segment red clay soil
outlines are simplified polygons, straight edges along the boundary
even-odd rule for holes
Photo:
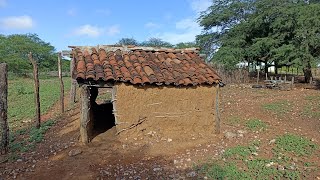
[[[308,102],[308,97],[320,96],[320,91],[308,89],[298,88],[291,91],[283,91],[264,89],[253,89],[246,85],[241,86],[228,86],[221,89],[221,134],[217,135],[205,136],[209,133],[205,133],[201,139],[190,136],[184,137],[184,143],[177,143],[170,137],[162,137],[156,132],[148,132],[143,136],[128,138],[124,143],[119,141],[115,135],[115,129],[111,129],[106,132],[95,137],[90,145],[82,145],[79,141],[79,103],[67,111],[47,133],[43,142],[39,143],[35,151],[22,154],[22,158],[14,162],[8,162],[0,164],[0,177],[7,179],[88,179],[190,179],[203,178],[194,171],[194,164],[200,164],[209,160],[218,158],[226,148],[241,144],[246,145],[256,139],[261,140],[262,157],[271,157],[271,147],[268,143],[278,135],[282,135],[287,132],[304,136],[318,144],[320,140],[320,119],[309,114],[305,114],[304,110]],[[263,132],[253,132],[249,131],[242,137],[228,139],[224,137],[224,132],[234,132],[245,129],[243,121],[257,117],[268,124],[267,130]],[[265,104],[279,101],[285,101],[289,103],[287,111],[280,115],[267,111],[261,107]],[[307,158],[308,162],[314,162],[316,166],[320,167],[319,149],[314,156]],[[315,179],[320,177],[319,167],[318,170],[308,175],[308,179]],[[235,124],[229,120],[235,117],[242,119]],[[74,153],[71,157],[69,153]]]

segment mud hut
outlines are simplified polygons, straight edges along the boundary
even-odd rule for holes
[[[211,67],[205,63],[197,48],[177,49],[144,47],[130,46],[97,46],[93,47],[77,46],[69,46],[72,50],[72,60],[75,64],[73,76],[77,81],[81,88],[81,112],[80,127],[81,141],[88,144],[97,130],[103,126],[111,127],[115,128],[117,136],[132,136],[133,133],[141,133],[156,132],[164,134],[169,134],[173,132],[180,135],[206,131],[207,132],[214,133],[219,131],[218,103],[218,90],[221,79]],[[112,99],[110,103],[100,108],[95,101],[100,88],[109,88],[112,93]]]

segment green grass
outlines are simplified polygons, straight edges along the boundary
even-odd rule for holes
[[[265,130],[267,126],[265,122],[264,122],[259,119],[249,119],[246,123],[246,127],[250,130],[254,131],[261,130]]]
[[[276,138],[276,146],[275,150],[278,151],[282,151],[294,153],[295,155],[300,156],[311,155],[314,151],[318,149],[318,147],[316,144],[309,140],[307,138],[292,134],[286,134]]]
[[[305,106],[303,108],[302,113],[305,117],[306,116],[313,118],[320,118],[320,105],[319,100],[320,102],[320,96],[318,95],[314,95],[310,96],[307,96],[306,95],[305,100],[307,100],[307,102]]]
[[[286,113],[290,110],[292,105],[288,102],[290,101],[284,100],[280,100],[282,101],[277,101],[272,103],[264,104],[262,105],[263,109],[267,110],[268,111],[272,112],[278,115],[281,115]]]
[[[17,78],[17,79],[9,81],[8,94],[8,113],[9,125],[11,126],[15,124],[19,124],[23,120],[31,119],[35,116],[34,93],[33,95],[34,89],[34,83],[33,79],[27,78]],[[40,79],[40,96],[41,114],[45,114],[48,110],[51,107],[58,101],[60,94],[60,87],[58,78],[49,78],[47,79]],[[65,92],[66,96],[70,88],[69,78],[64,78]]]
[[[54,120],[49,120],[43,123],[42,123],[40,128],[38,129],[33,127],[28,129],[28,128],[21,129],[17,131],[13,132],[10,132],[10,140],[9,147],[10,151],[13,155],[13,157],[15,157],[17,153],[23,152],[27,152],[34,149],[36,145],[36,143],[40,143],[44,138],[45,133],[55,124]]]
[[[309,170],[317,172],[316,164],[308,162],[304,159],[298,161],[294,161],[295,154],[310,155],[314,154],[315,149],[317,148],[315,144],[305,138],[295,135],[284,135],[276,138],[276,142],[273,146],[276,151],[273,151],[272,156],[268,158],[259,156],[259,154],[265,154],[258,148],[262,143],[259,141],[255,141],[245,146],[240,145],[227,149],[219,159],[196,166],[196,170],[200,176],[205,176],[209,179],[251,179],[300,179],[308,179]],[[286,155],[285,152],[291,152]]]
[[[226,124],[233,126],[239,126],[241,124],[242,120],[240,117],[236,116],[230,116],[232,117],[228,117],[226,120]]]

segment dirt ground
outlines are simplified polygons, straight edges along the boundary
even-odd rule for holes
[[[237,145],[247,144],[257,139],[262,142],[261,148],[262,156],[268,157],[271,153],[270,141],[278,135],[289,133],[301,135],[320,145],[320,116],[312,112],[318,111],[308,105],[308,99],[320,97],[320,91],[298,87],[290,91],[283,91],[267,89],[254,89],[249,85],[229,85],[221,89],[221,101],[220,105],[221,111],[221,133],[217,135],[213,134],[209,136],[198,137],[188,136],[176,142],[172,137],[160,136],[155,132],[148,132],[143,136],[128,138],[124,143],[115,136],[115,129],[111,129],[106,132],[95,137],[90,145],[83,145],[79,143],[79,103],[68,110],[47,133],[43,142],[39,143],[35,151],[22,154],[20,160],[0,164],[0,177],[6,179],[112,179],[205,179],[201,174],[197,174],[194,167],[210,160],[218,158],[228,148]],[[227,132],[235,132],[245,129],[243,122],[252,118],[262,119],[268,126],[267,130],[263,132],[246,131],[241,137],[229,138],[225,136]],[[286,100],[289,108],[281,114],[264,110],[262,105]],[[320,161],[319,150],[316,151],[316,156],[308,157],[308,161],[313,161],[318,169],[307,176],[311,179],[316,179],[320,177]],[[233,119],[240,119],[235,123]]]

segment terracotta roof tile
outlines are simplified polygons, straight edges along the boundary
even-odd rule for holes
[[[77,80],[82,82],[103,80],[106,81],[110,81],[129,82],[133,84],[145,84],[147,83],[159,85],[163,84],[170,85],[188,86],[189,85],[210,84],[218,83],[221,79],[211,67],[205,63],[195,50],[163,49],[159,49],[155,50],[151,48],[146,47],[146,51],[142,48],[140,49],[134,46],[110,50],[101,48],[98,49],[94,48],[86,49],[74,48],[73,52],[76,64],[76,73],[75,73]]]

